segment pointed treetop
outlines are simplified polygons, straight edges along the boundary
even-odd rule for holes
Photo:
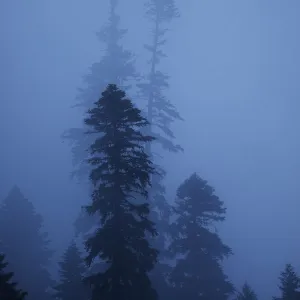
[[[8,194],[8,197],[13,198],[24,198],[24,196],[21,191],[18,185],[15,184],[10,190]]]
[[[282,271],[279,278],[280,280],[280,287],[279,285],[280,290],[284,293],[289,293],[297,290],[300,286],[300,280],[294,268],[291,264],[286,264],[284,271]]]
[[[20,186],[14,185],[11,189],[6,197],[2,202],[0,207],[1,207],[3,211],[9,210],[14,214],[19,216],[28,214],[28,213],[36,215],[36,213],[35,209],[33,205],[24,195],[19,187]]]
[[[250,286],[247,282],[245,282],[242,288],[242,291],[238,293],[237,300],[257,300],[257,296],[253,289]]]
[[[224,206],[224,202],[219,199],[215,192],[214,188],[208,185],[207,181],[201,178],[197,173],[193,173],[189,178],[184,181],[182,185],[178,187],[177,193],[178,203],[179,207],[184,208],[187,213],[193,214],[197,213],[202,215],[203,221],[207,220],[214,221],[223,221],[225,218],[226,209]]]
[[[86,87],[80,88],[77,98],[78,103],[74,106],[89,107],[98,98],[100,93],[104,90],[108,83],[114,82],[120,86],[125,90],[131,89],[131,81],[139,78],[134,65],[135,57],[131,51],[125,49],[121,43],[122,39],[128,30],[120,28],[120,16],[116,13],[116,9],[119,2],[118,0],[110,0],[110,10],[108,20],[106,23],[97,34],[99,40],[104,43],[106,49],[105,50],[100,62],[93,63],[90,69],[90,73],[83,77]],[[73,138],[69,136],[66,132],[64,136],[72,140]]]
[[[67,269],[78,269],[83,271],[84,270],[83,265],[83,261],[81,258],[81,254],[73,238],[65,251],[63,255],[63,261],[59,263],[63,271],[63,272]]]
[[[38,220],[38,222],[42,223],[42,217],[38,214],[37,214],[33,205],[32,202],[27,199],[24,195],[19,187],[20,186],[14,185],[9,192],[7,196],[2,202],[1,208],[3,212],[8,210],[12,212],[11,213],[15,215],[27,217],[29,213],[30,214],[35,215],[36,220]]]
[[[82,259],[79,251],[74,240],[72,240],[62,256],[62,259],[59,263],[60,268],[59,269],[60,280],[56,286],[54,286],[54,296],[59,299],[89,299],[89,291],[88,287],[84,285],[83,280],[84,274],[86,270],[83,259]]]

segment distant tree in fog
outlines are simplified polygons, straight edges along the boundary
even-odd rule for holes
[[[253,289],[250,287],[248,283],[245,283],[243,286],[241,291],[239,292],[238,293],[236,300],[258,300],[257,296]]]
[[[214,193],[214,189],[208,185],[206,181],[200,178],[197,174],[193,174],[177,189],[177,197],[174,208],[177,218],[172,227],[172,232],[173,240],[170,246],[170,250],[173,255],[178,258],[177,262],[170,275],[169,280],[174,288],[174,295],[173,299],[184,299],[195,300],[202,299],[225,300],[234,292],[234,287],[228,280],[223,271],[222,264],[222,260],[231,254],[231,249],[222,242],[214,227],[215,223],[224,220],[226,210],[223,203]]]
[[[93,64],[90,68],[90,72],[84,78],[84,86],[79,89],[77,107],[83,110],[83,114],[90,108],[99,97],[100,93],[103,92],[109,83],[113,83],[125,90],[130,89],[133,81],[137,78],[137,74],[135,70],[134,59],[133,54],[122,46],[122,40],[127,31],[120,28],[120,17],[117,13],[118,4],[119,0],[109,0],[110,6],[108,21],[99,33],[98,37],[101,43],[99,50],[100,61]],[[75,169],[74,174],[81,182],[87,182],[90,170],[90,166],[87,162],[87,151],[94,139],[94,135],[85,135],[86,127],[83,123],[81,128],[71,128],[64,133],[63,137],[70,142],[72,148],[73,164]],[[96,217],[87,217],[84,210],[80,214],[79,218],[75,223],[75,227],[78,234],[84,234],[92,228],[95,224]]]
[[[169,23],[175,18],[179,16],[174,0],[145,0],[146,18],[150,21],[152,29],[149,43],[145,45],[145,49],[149,52],[149,69],[142,81],[137,84],[141,96],[146,102],[145,118],[150,122],[146,129],[146,134],[156,137],[156,145],[152,144],[147,145],[147,151],[155,165],[159,173],[151,176],[151,182],[152,186],[148,193],[151,200],[151,220],[157,224],[158,236],[150,242],[160,250],[159,262],[151,274],[152,281],[159,293],[161,297],[167,297],[166,290],[165,274],[170,271],[167,264],[163,263],[166,256],[166,246],[169,224],[169,220],[171,212],[170,207],[165,197],[165,188],[163,181],[166,172],[159,166],[161,162],[155,153],[159,152],[159,156],[163,156],[161,149],[173,152],[182,151],[182,148],[174,143],[175,136],[172,131],[171,125],[176,120],[182,120],[176,109],[170,100],[166,95],[165,90],[169,88],[169,76],[160,69],[160,61],[167,56],[163,49],[166,43],[166,34],[168,30]]]
[[[273,297],[274,300],[299,300],[300,298],[299,287],[300,289],[300,281],[299,277],[294,268],[291,264],[286,264],[285,268],[280,274],[279,279],[280,283],[279,288],[281,293],[281,297]]]
[[[99,134],[90,148],[91,159],[89,159],[92,169],[90,177],[94,187],[91,204],[87,208],[87,213],[100,215],[99,226],[93,235],[87,240],[86,245],[88,252],[87,263],[91,263],[93,259],[99,257],[108,264],[105,271],[90,276],[86,279],[92,285],[92,300],[109,299],[152,300],[157,299],[157,295],[151,284],[148,273],[154,266],[157,256],[157,251],[150,246],[146,238],[146,233],[157,234],[153,223],[148,219],[149,213],[149,206],[147,202],[147,189],[150,180],[150,176],[154,171],[148,156],[145,152],[145,145],[154,138],[142,134],[140,129],[148,125],[147,120],[142,117],[140,112],[126,96],[125,92],[117,88],[117,86],[112,84],[102,93],[102,97],[96,102],[94,108],[89,110],[85,123],[90,128],[90,132],[95,132]]]
[[[133,54],[129,51],[124,49],[121,43],[123,38],[127,31],[120,28],[120,17],[117,13],[118,4],[119,0],[108,0],[110,4],[109,17],[106,23],[98,34],[98,37],[104,50],[100,48],[99,53],[103,53],[99,62],[95,62],[90,68],[90,72],[84,76],[84,85],[79,91],[76,107],[82,108],[84,114],[90,108],[99,97],[99,94],[106,88],[109,83],[114,83],[125,90],[131,87],[130,82],[138,76],[135,70]],[[84,178],[88,179],[90,168],[87,162],[86,152],[93,141],[93,137],[85,134],[86,128],[83,123],[83,128],[73,128],[66,132],[65,138],[69,139],[73,146],[72,151],[74,165],[78,167],[75,173],[79,178]]]
[[[5,256],[2,254],[0,254],[0,299],[3,300],[22,300],[26,298],[27,293],[17,288],[17,283],[16,283],[12,280],[14,276],[14,272],[7,272],[6,269],[8,264],[5,260]]]
[[[46,291],[53,283],[47,268],[49,264],[52,254],[48,247],[49,243],[47,235],[43,230],[43,219],[41,215],[36,212],[32,203],[24,197],[19,188],[15,186],[9,193],[6,199],[1,203],[0,210],[0,237],[1,243],[0,250],[5,253],[9,264],[8,268],[15,273],[15,278],[19,283],[21,288],[28,292],[28,300],[32,300],[41,299],[46,300],[51,298]]]
[[[55,292],[54,295],[55,299],[66,300],[88,300],[90,295],[89,294],[89,287],[85,284],[83,282],[84,275],[86,274],[86,268],[84,262],[78,249],[75,243],[73,241],[64,253],[62,260],[59,264],[59,270],[60,280],[58,284],[54,288]]]
[[[149,71],[143,83],[138,84],[142,97],[146,99],[147,103],[147,109],[146,116],[149,122],[148,133],[153,135],[156,139],[156,143],[159,143],[163,148],[173,152],[177,152],[183,150],[180,146],[173,143],[174,135],[170,127],[175,120],[181,120],[181,117],[174,106],[164,93],[164,92],[169,86],[168,80],[169,76],[159,70],[159,64],[161,60],[167,56],[163,51],[163,47],[166,43],[166,32],[169,30],[167,24],[175,18],[179,16],[174,0],[163,0],[159,1],[155,0],[146,0],[146,16],[150,21],[152,25],[152,31],[151,42],[144,47],[150,52]],[[147,146],[149,152],[151,145]]]

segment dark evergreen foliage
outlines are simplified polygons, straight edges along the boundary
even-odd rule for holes
[[[279,298],[275,297],[272,298],[275,300],[299,300],[300,298],[299,287],[300,289],[300,281],[299,277],[294,268],[291,264],[287,264],[285,267],[284,271],[282,271],[279,277],[280,283],[279,288],[281,292],[281,296]]]
[[[13,272],[6,272],[6,268],[8,264],[5,260],[5,256],[2,254],[0,254],[0,299],[3,300],[22,300],[26,298],[27,293],[17,288],[17,284],[16,283],[12,281],[14,274]]]
[[[154,266],[157,256],[157,251],[150,246],[145,236],[147,232],[155,236],[156,231],[152,222],[148,219],[149,211],[147,200],[147,189],[150,182],[150,174],[155,173],[150,160],[144,150],[146,143],[151,142],[153,138],[142,134],[140,129],[148,125],[147,120],[142,117],[139,110],[133,106],[132,102],[126,98],[126,94],[115,85],[109,85],[93,108],[88,111],[89,117],[85,119],[85,124],[90,127],[89,134],[97,133],[99,137],[95,139],[90,149],[90,157],[89,162],[92,167],[90,178],[93,184],[92,203],[86,208],[89,214],[97,213],[101,216],[99,227],[93,236],[87,240],[86,244],[88,253],[87,262],[91,263],[93,259],[99,257],[109,265],[104,272],[89,276],[87,280],[91,284],[93,291],[93,299],[119,300],[123,299],[138,300],[151,300],[157,298],[156,292],[151,286],[148,273]]]
[[[86,272],[86,268],[84,262],[76,245],[75,242],[72,242],[65,252],[62,260],[59,264],[60,268],[59,270],[60,280],[59,284],[54,287],[55,293],[54,295],[56,299],[67,300],[85,300],[89,299],[89,287],[83,283],[84,276]]]
[[[242,291],[238,293],[236,300],[258,300],[257,296],[253,289],[250,287],[248,283],[245,283],[242,288]]]
[[[178,188],[175,209],[177,218],[173,225],[173,240],[170,246],[171,253],[175,256],[181,256],[177,261],[176,265],[172,271],[169,278],[170,282],[175,288],[175,298],[194,300],[198,299],[209,300],[225,300],[233,293],[234,289],[224,273],[221,263],[224,258],[231,254],[231,250],[228,246],[224,245],[214,228],[215,222],[223,221],[226,210],[223,203],[214,193],[214,189],[208,185],[206,181],[200,178],[197,174],[193,174]]]
[[[28,300],[44,299],[42,300],[50,299],[50,295],[47,292],[48,288],[54,285],[47,269],[52,253],[49,249],[49,242],[46,234],[43,230],[43,218],[35,210],[32,204],[24,197],[19,188],[15,186],[9,193],[6,199],[4,199],[0,208],[0,237],[2,244],[1,249],[6,255],[7,260],[9,264],[9,271],[14,271],[16,280],[19,282],[21,288],[28,292]]]

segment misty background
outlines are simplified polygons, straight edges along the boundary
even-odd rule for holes
[[[261,298],[277,293],[277,275],[288,261],[300,269],[299,211],[300,205],[300,156],[299,127],[300,69],[299,18],[300,2],[295,0],[235,1],[215,1],[185,0],[177,3],[181,17],[173,21],[165,49],[168,56],[161,66],[171,76],[169,97],[185,121],[175,123],[174,130],[177,142],[184,147],[185,153],[165,155],[164,164],[167,171],[166,183],[169,199],[173,199],[178,185],[190,174],[196,171],[214,186],[217,194],[227,207],[227,219],[219,230],[225,241],[235,253],[226,263],[226,273],[239,286],[247,279]],[[72,224],[87,196],[86,191],[69,176],[72,170],[70,146],[60,138],[63,131],[80,123],[81,111],[71,108],[78,93],[77,89],[83,85],[82,76],[88,73],[91,64],[100,60],[103,51],[96,34],[107,19],[108,1],[80,1],[0,0],[0,99],[1,103],[0,116],[0,198],[3,199],[14,184],[19,185],[25,196],[29,198],[44,217],[54,248],[63,251],[72,237]],[[121,26],[128,29],[123,46],[136,54],[136,65],[138,70],[145,68],[147,58],[143,45],[149,38],[150,27],[144,18],[142,1],[133,0],[120,3]]]

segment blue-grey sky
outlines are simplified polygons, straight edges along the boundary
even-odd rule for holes
[[[173,23],[166,49],[169,58],[161,65],[171,76],[171,87],[168,94],[186,121],[176,123],[174,127],[178,142],[185,148],[184,154],[174,155],[165,154],[165,164],[169,173],[167,180],[169,194],[174,195],[176,187],[195,170],[216,188],[216,192],[225,202],[228,208],[227,220],[220,229],[225,240],[233,248],[235,255],[226,264],[228,275],[239,285],[248,280],[262,297],[269,297],[276,294],[277,277],[286,262],[292,262],[300,270],[299,210],[300,204],[300,150],[299,127],[300,70],[299,17],[300,3],[296,0],[282,1],[278,0],[230,1],[185,0],[179,4],[181,17]],[[62,143],[60,136],[64,130],[79,123],[80,113],[70,107],[75,101],[78,87],[82,86],[82,76],[86,74],[90,65],[101,58],[102,48],[95,34],[106,20],[108,4],[106,0],[77,1],[39,0],[1,0],[0,5],[0,35],[1,39],[0,58],[0,136],[1,140],[0,157],[0,197],[4,197],[13,184],[17,183],[44,216],[56,247],[65,246],[70,236],[72,222],[85,196],[84,191],[68,178],[72,169],[70,149],[66,143]],[[129,30],[124,42],[125,46],[136,54],[138,71],[147,72],[145,62],[147,58],[143,45],[149,37],[149,27],[142,14],[142,1],[128,0],[121,3],[122,25]]]

